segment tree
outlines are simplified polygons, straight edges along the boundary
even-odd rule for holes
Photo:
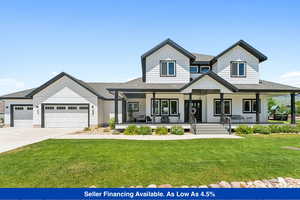
[[[278,103],[275,99],[271,98],[268,98],[268,111],[271,112],[273,112],[271,110],[272,106],[278,105]]]
[[[300,114],[300,101],[296,101],[296,113],[299,114]]]

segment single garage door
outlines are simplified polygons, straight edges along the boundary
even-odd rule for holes
[[[88,127],[89,125],[89,106],[87,105],[44,105],[44,124],[46,128],[81,128]]]
[[[14,105],[13,108],[13,127],[28,127],[32,128],[33,124],[33,106],[31,105]]]

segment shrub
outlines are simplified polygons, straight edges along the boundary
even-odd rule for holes
[[[168,133],[168,129],[165,127],[157,127],[155,131],[155,134],[160,135],[167,135]]]
[[[86,127],[85,126],[84,131],[91,131],[91,128],[90,127]]]
[[[237,129],[236,127],[236,132],[239,134],[252,134],[253,133],[253,129],[250,127],[246,125],[240,125]]]
[[[266,134],[270,134],[271,132],[271,130],[269,126],[255,125],[253,127],[253,132],[255,133]]]
[[[280,133],[281,131],[281,126],[279,125],[271,125],[269,126],[271,133]]]
[[[282,125],[280,129],[282,133],[297,133],[298,132],[298,128],[296,126],[286,125]]]
[[[152,135],[152,129],[148,126],[141,126],[139,129],[139,134],[142,135]]]
[[[119,135],[121,133],[119,131],[115,130],[111,133],[114,135]]]
[[[170,131],[171,134],[179,135],[183,135],[184,133],[184,129],[180,126],[173,126]]]
[[[108,123],[109,123],[109,127],[112,129],[115,129],[115,118],[111,118]]]
[[[137,126],[135,125],[130,125],[125,129],[124,134],[127,135],[138,135],[139,134],[139,130]]]
[[[105,128],[104,127],[103,132],[110,132],[110,129],[109,128]]]

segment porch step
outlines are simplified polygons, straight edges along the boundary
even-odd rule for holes
[[[194,124],[195,130],[195,134],[228,134],[228,132],[224,127],[223,125],[219,124],[196,124],[195,126]]]

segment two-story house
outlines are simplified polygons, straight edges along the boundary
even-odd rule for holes
[[[152,126],[176,124],[180,124],[188,129],[193,124],[221,124],[230,117],[232,123],[252,124],[257,123],[268,123],[267,97],[290,94],[292,107],[291,122],[295,124],[295,94],[300,93],[300,88],[262,80],[260,78],[260,63],[268,60],[265,55],[244,41],[239,41],[217,55],[213,56],[190,52],[169,39],[167,39],[145,53],[141,57],[142,77],[123,83],[106,83],[98,82],[90,83],[79,80],[65,73],[60,74],[39,87],[6,95],[1,97],[5,102],[5,125],[17,127],[81,127],[96,126],[100,124],[107,123],[109,119],[114,117],[117,123],[116,128],[121,129],[132,123],[137,124],[148,124]]]

